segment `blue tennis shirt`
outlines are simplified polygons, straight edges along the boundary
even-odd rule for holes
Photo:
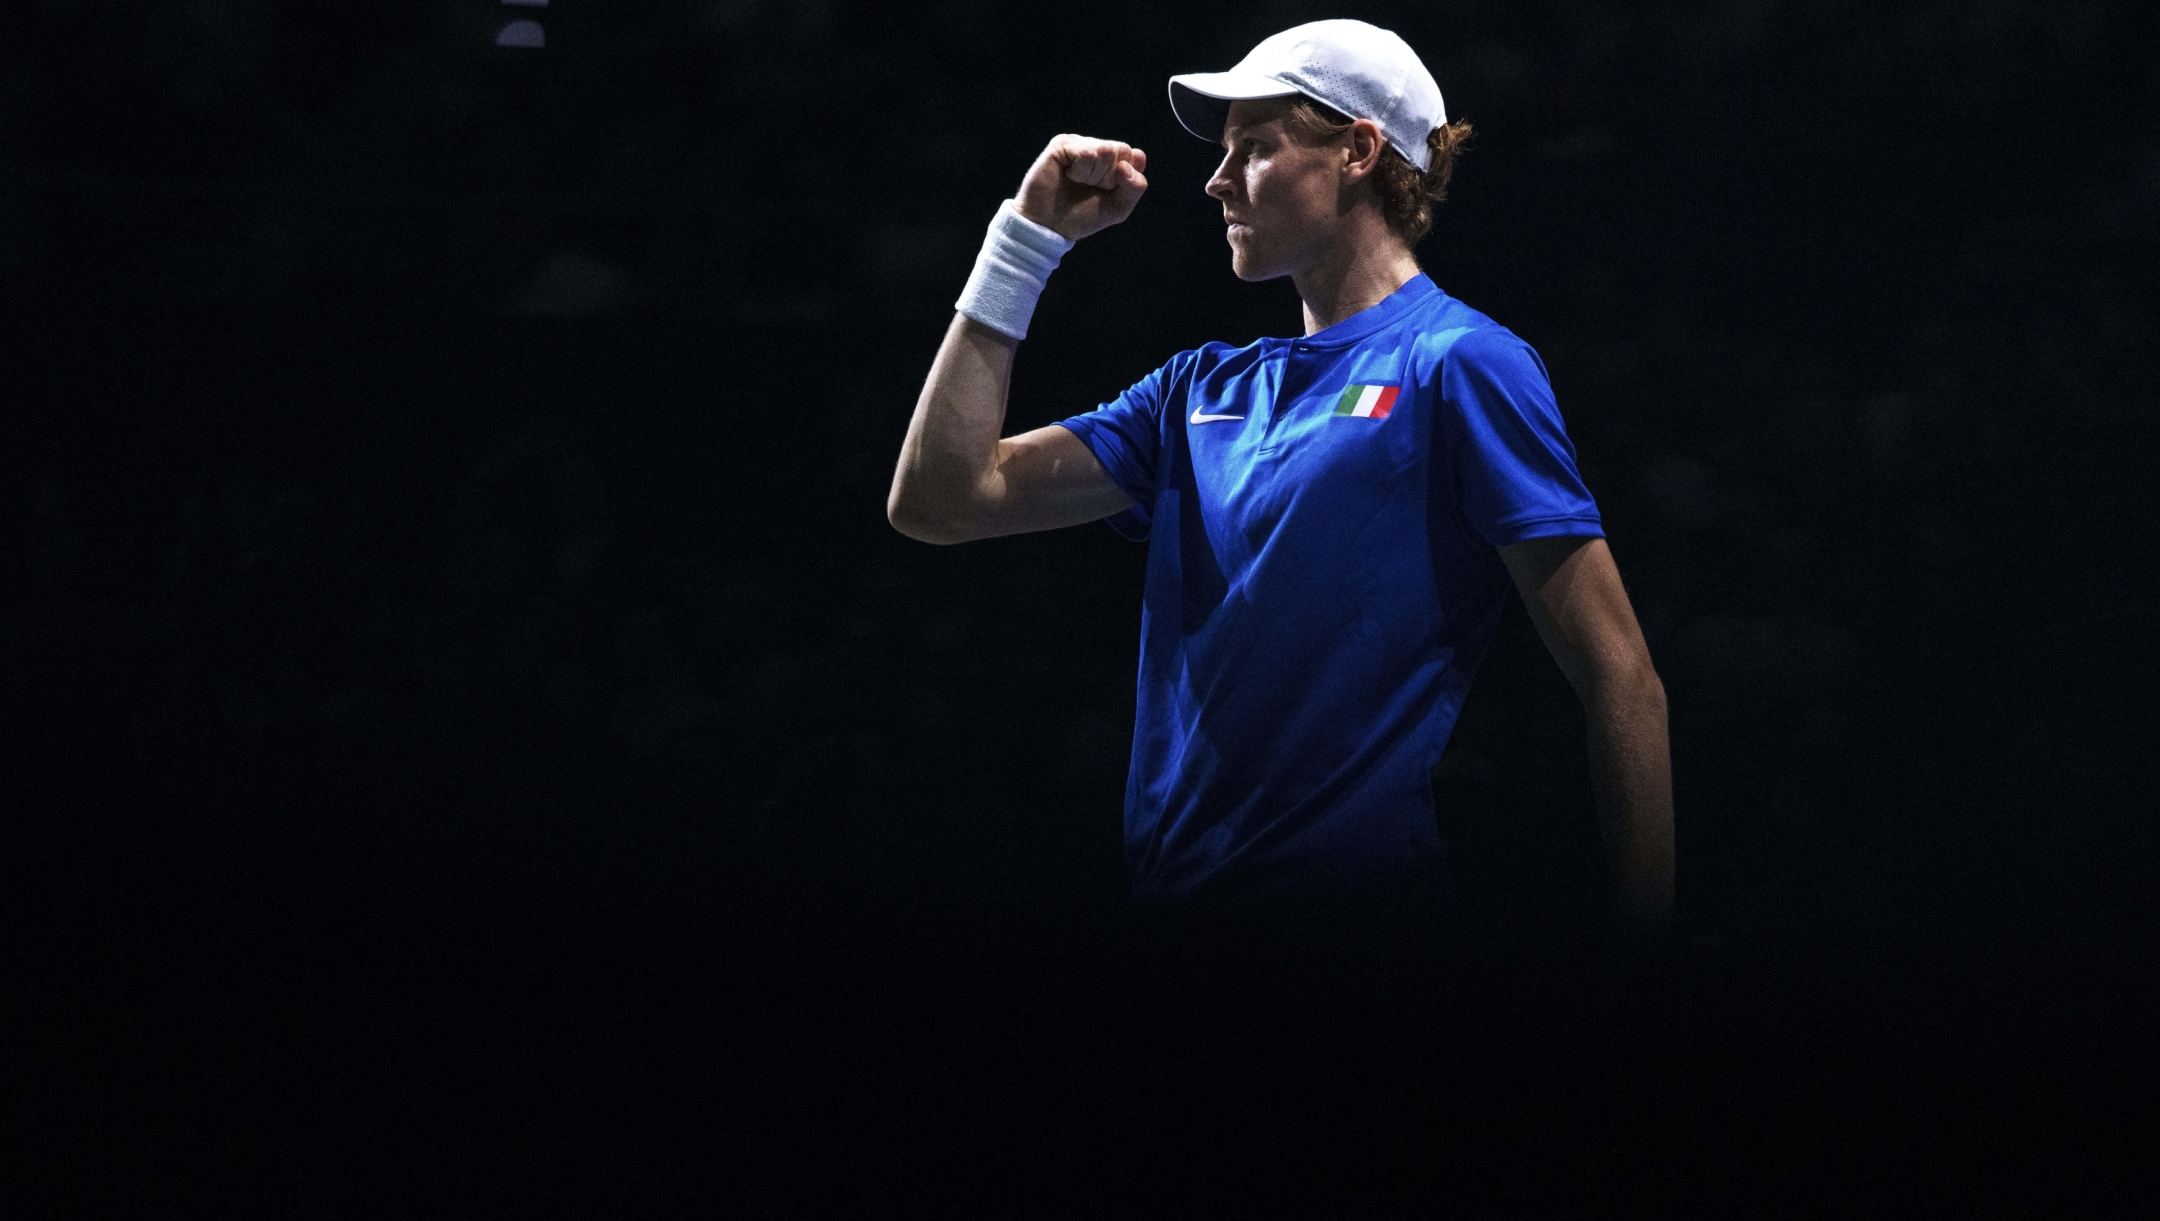
[[[1430,779],[1502,609],[1510,579],[1495,549],[1546,535],[1602,536],[1599,511],[1583,484],[1542,363],[1528,344],[1418,275],[1379,304],[1311,336],[1185,351],[1098,410],[1064,420],[1136,505],[1108,520],[1121,534],[1148,541],[1135,733],[1125,803],[1126,858],[1136,899],[1172,900],[1219,894],[1338,893],[1445,863]]]

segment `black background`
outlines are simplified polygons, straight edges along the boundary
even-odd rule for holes
[[[1139,1211],[1204,1160],[1134,1118],[1159,1079],[1129,1067],[1155,993],[1131,968],[1155,952],[1126,911],[1118,833],[1144,551],[1099,526],[941,549],[905,540],[882,517],[898,440],[987,218],[1049,135],[1076,130],[1145,146],[1153,187],[1133,220],[1080,246],[1050,284],[1016,374],[1009,432],[1092,408],[1185,347],[1297,330],[1295,293],[1233,278],[1204,182],[1214,153],[1173,124],[1163,78],[1228,65],[1263,35],[1315,16],[1357,15],[1405,34],[1478,134],[1421,259],[1442,286],[1520,333],[1543,355],[1671,698],[1681,866],[1680,945],[1646,965],[1608,944],[1578,706],[1513,606],[1435,780],[1462,898],[1431,984],[1486,1037],[1484,1087],[1428,1096],[1386,1181],[1399,1203],[1512,1164],[1501,1211],[1623,1163],[1666,1194],[1869,1198],[1899,1173],[1975,1191],[2119,1190],[2160,1148],[2135,1080],[2153,914],[2153,452],[2160,231],[2160,59],[2150,5],[2064,2],[1092,6],[1068,12],[963,1],[895,10],[821,0],[407,4],[42,0],[13,6],[0,47],[0,265],[7,343],[0,499],[0,708],[10,920],[11,1142],[35,1168],[15,1181],[92,1204],[237,1189],[379,1202],[436,1192],[683,1204],[773,1191],[800,1208],[1020,1183],[1030,1211],[1057,1211],[1085,1184]],[[510,18],[541,21],[544,50],[492,45]],[[1412,1022],[1422,1053],[1445,1066],[1468,1044]],[[1661,1034],[1600,1043],[1616,1004]]]

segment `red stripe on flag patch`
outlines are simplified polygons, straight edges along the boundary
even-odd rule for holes
[[[1370,413],[1371,418],[1379,419],[1388,416],[1400,390],[1400,385],[1386,387],[1382,389]]]

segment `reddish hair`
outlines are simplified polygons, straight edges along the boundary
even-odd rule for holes
[[[1425,141],[1430,154],[1430,169],[1421,171],[1391,145],[1385,147],[1372,179],[1388,227],[1413,248],[1432,228],[1434,207],[1444,201],[1456,161],[1474,132],[1468,121],[1458,120],[1432,130]],[[1298,97],[1285,114],[1285,127],[1295,140],[1307,145],[1328,144],[1348,133],[1355,120],[1308,98]]]

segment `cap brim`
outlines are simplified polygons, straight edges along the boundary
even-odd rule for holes
[[[1197,137],[1212,142],[1220,140],[1232,101],[1296,95],[1298,90],[1272,78],[1252,72],[1233,72],[1183,74],[1171,77],[1169,83],[1170,104],[1181,125]]]

